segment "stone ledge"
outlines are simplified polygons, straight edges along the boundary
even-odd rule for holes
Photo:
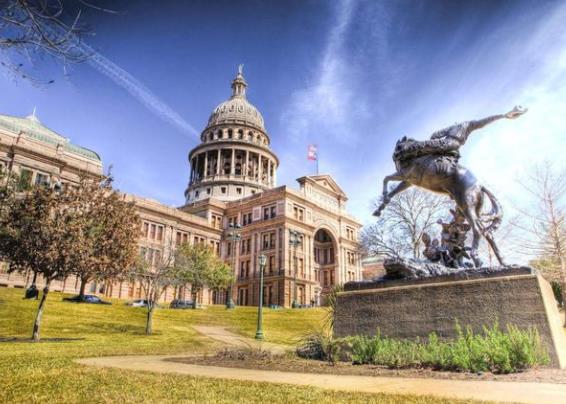
[[[344,292],[373,289],[389,288],[393,286],[406,286],[428,284],[478,279],[482,279],[520,275],[534,275],[538,272],[533,268],[521,266],[508,266],[506,267],[488,267],[476,269],[472,269],[456,272],[450,274],[418,279],[392,279],[382,278],[369,281],[353,282],[349,282],[344,285]]]

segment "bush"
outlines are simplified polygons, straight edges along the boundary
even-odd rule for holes
[[[555,298],[557,302],[559,307],[563,307],[563,302],[562,287],[559,281],[551,281],[551,285],[553,292]]]
[[[536,329],[521,330],[511,325],[507,326],[506,332],[502,331],[496,322],[491,328],[485,327],[482,334],[475,334],[470,327],[464,329],[456,323],[456,338],[449,340],[442,340],[434,333],[430,334],[426,340],[407,340],[382,337],[379,332],[374,336],[359,336],[337,339],[321,334],[314,334],[306,338],[301,346],[297,349],[297,353],[304,358],[334,361],[340,354],[341,347],[349,347],[351,361],[355,364],[369,364],[385,366],[391,368],[428,367],[439,370],[504,373],[517,372],[534,366],[549,364],[549,359]]]
[[[325,360],[332,364],[334,364],[339,358],[342,360],[350,360],[349,347],[350,345],[347,339],[339,339],[333,338],[331,334],[322,332],[317,332],[308,335],[302,340],[296,350],[298,356],[306,359]],[[341,353],[345,354],[340,358]]]

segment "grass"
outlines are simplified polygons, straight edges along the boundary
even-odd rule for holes
[[[369,394],[338,392],[315,388],[233,381],[176,375],[89,367],[76,364],[72,359],[84,357],[137,354],[164,354],[202,352],[210,348],[211,340],[196,333],[191,326],[196,324],[224,326],[237,333],[251,337],[255,334],[256,308],[241,307],[229,312],[222,307],[211,307],[201,310],[177,310],[159,309],[154,318],[155,335],[144,336],[145,309],[124,306],[123,301],[115,300],[112,307],[61,302],[63,294],[51,293],[46,306],[41,333],[44,342],[33,343],[26,340],[30,336],[37,302],[22,300],[23,290],[0,288],[0,342],[0,377],[0,402],[158,402],[303,402],[312,401],[321,402],[440,403],[453,401],[433,398],[401,395]],[[324,315],[323,309],[303,310],[266,310],[264,316],[264,329],[267,341],[278,343],[295,343],[302,336],[318,327]],[[13,338],[17,341],[6,341]]]

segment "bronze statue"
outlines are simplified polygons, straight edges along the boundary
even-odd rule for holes
[[[467,169],[459,164],[459,150],[465,143],[472,132],[502,118],[514,119],[525,113],[527,109],[517,106],[505,114],[491,116],[483,119],[456,124],[432,134],[430,140],[420,141],[404,137],[397,142],[393,157],[397,171],[393,174],[385,177],[383,183],[383,197],[381,205],[373,214],[379,216],[392,197],[412,186],[417,186],[435,192],[448,195],[456,204],[458,213],[468,222],[473,235],[470,256],[476,268],[482,265],[478,255],[478,249],[480,237],[484,237],[492,249],[500,264],[505,265],[492,235],[501,222],[502,212],[500,204],[492,193],[479,183],[472,173]],[[485,196],[489,199],[491,206],[491,212],[486,214],[482,212]],[[389,181],[401,181],[392,191],[387,190]]]

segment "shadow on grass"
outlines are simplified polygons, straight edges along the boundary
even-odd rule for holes
[[[27,343],[32,342],[34,341],[30,338],[18,337],[0,337],[0,343]],[[42,339],[38,342],[68,342],[85,340],[85,338],[40,338]]]
[[[94,322],[92,321],[85,324],[84,328],[94,329],[96,332],[101,334],[114,333],[125,334],[123,333],[134,334],[145,334],[145,325],[140,325],[128,324],[109,322],[98,321]]]

